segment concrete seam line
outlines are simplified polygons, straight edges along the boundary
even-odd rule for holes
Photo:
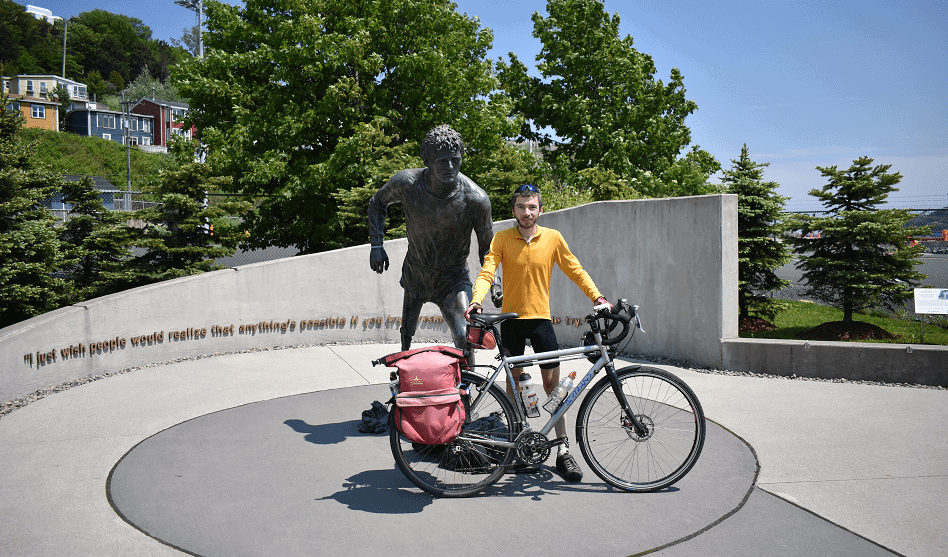
[[[753,479],[749,488],[740,502],[736,507],[705,527],[691,534],[661,546],[631,555],[630,557],[637,557],[653,553],[690,540],[695,538],[703,534],[729,518],[742,509],[746,504],[757,485],[760,469],[760,463],[757,454],[752,445],[739,435],[717,422],[706,417],[705,420],[717,425],[735,437],[747,446],[754,458],[755,464],[755,471]]]

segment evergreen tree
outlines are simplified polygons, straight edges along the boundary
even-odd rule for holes
[[[898,190],[894,186],[902,179],[899,173],[888,174],[891,164],[872,167],[873,159],[861,156],[846,170],[838,170],[836,166],[816,168],[830,181],[820,190],[811,190],[810,194],[820,199],[828,214],[823,217],[799,216],[792,227],[801,231],[800,237],[791,239],[800,261],[797,267],[803,271],[806,293],[826,304],[843,310],[843,323],[852,323],[853,312],[880,304],[893,308],[900,305],[912,295],[911,286],[916,286],[926,276],[914,270],[924,246],[909,246],[907,237],[927,234],[927,228],[914,228],[905,226],[912,216],[908,211],[893,209],[883,210],[876,207],[885,203],[889,193]]]
[[[144,222],[145,226],[134,233],[133,244],[147,252],[129,261],[119,272],[102,273],[109,279],[127,288],[218,269],[213,259],[232,255],[243,236],[243,231],[239,223],[231,223],[227,217],[239,215],[250,209],[250,204],[242,201],[225,201],[214,204],[206,203],[206,193],[218,191],[230,178],[213,177],[210,167],[204,163],[194,161],[194,141],[178,140],[172,144],[172,153],[180,166],[176,169],[162,171],[155,186],[145,188],[152,196],[152,206],[135,212],[135,218]]]
[[[751,312],[772,319],[777,310],[774,300],[763,295],[767,291],[776,290],[786,286],[791,282],[776,277],[775,270],[789,261],[790,257],[786,246],[777,239],[782,231],[780,214],[787,199],[775,193],[779,184],[772,182],[763,182],[763,170],[770,163],[756,163],[750,159],[748,148],[744,143],[739,160],[732,160],[732,169],[724,170],[722,180],[727,186],[727,193],[738,195],[738,214],[739,308],[741,317],[748,317]]]
[[[42,167],[35,167],[27,160],[33,145],[19,137],[23,121],[19,113],[8,109],[9,100],[4,96],[0,98],[0,328],[58,307],[64,282],[54,276],[61,262],[60,245],[54,229],[55,219],[44,204],[61,186],[61,179]]]
[[[63,188],[63,201],[71,206],[69,217],[60,230],[59,237],[64,249],[64,267],[69,285],[67,292],[67,303],[73,303],[122,290],[111,275],[121,275],[121,268],[131,256],[130,246],[131,236],[124,214],[106,209],[98,192],[89,176],[76,182],[66,181]]]

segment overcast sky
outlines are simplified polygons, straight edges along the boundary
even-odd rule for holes
[[[927,208],[948,206],[948,3],[942,1],[759,1],[605,0],[606,10],[620,15],[620,35],[632,35],[636,49],[651,55],[658,69],[656,77],[667,82],[672,66],[681,69],[688,97],[698,103],[698,111],[687,119],[693,142],[712,153],[728,169],[746,142],[753,160],[770,163],[764,179],[780,183],[779,194],[790,197],[787,210],[817,210],[822,207],[808,192],[827,183],[815,166],[847,167],[861,155],[875,158],[875,164],[889,164],[904,176],[898,191],[890,196],[891,206]],[[479,18],[494,34],[493,59],[515,52],[523,63],[531,65],[541,46],[532,36],[532,12],[545,13],[546,0],[456,0],[460,11]],[[196,14],[167,0],[136,2],[117,0],[16,0],[51,10],[57,16],[68,18],[97,8],[141,19],[158,39],[181,38],[183,29],[196,23]]]

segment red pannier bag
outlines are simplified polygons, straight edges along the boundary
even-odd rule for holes
[[[432,346],[393,354],[381,359],[386,366],[398,368],[399,392],[396,396],[392,412],[393,421],[399,432],[412,442],[430,445],[448,444],[457,437],[466,419],[466,410],[462,400],[459,386],[461,378],[460,366],[464,356],[463,351],[449,346]]]

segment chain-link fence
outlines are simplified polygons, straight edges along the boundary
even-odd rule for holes
[[[919,259],[919,264],[916,269],[927,276],[918,286],[925,288],[948,288],[948,209],[910,209],[915,215],[906,225],[916,227],[928,226],[930,230],[928,235],[913,239],[925,247],[925,252]],[[796,259],[775,271],[779,278],[791,281],[790,285],[783,289],[768,293],[772,298],[797,301],[808,299],[801,270],[796,267],[800,260]],[[902,308],[875,308],[872,313],[905,319],[915,319],[920,317],[915,312],[914,301],[911,297]],[[926,316],[930,321],[941,317]]]

